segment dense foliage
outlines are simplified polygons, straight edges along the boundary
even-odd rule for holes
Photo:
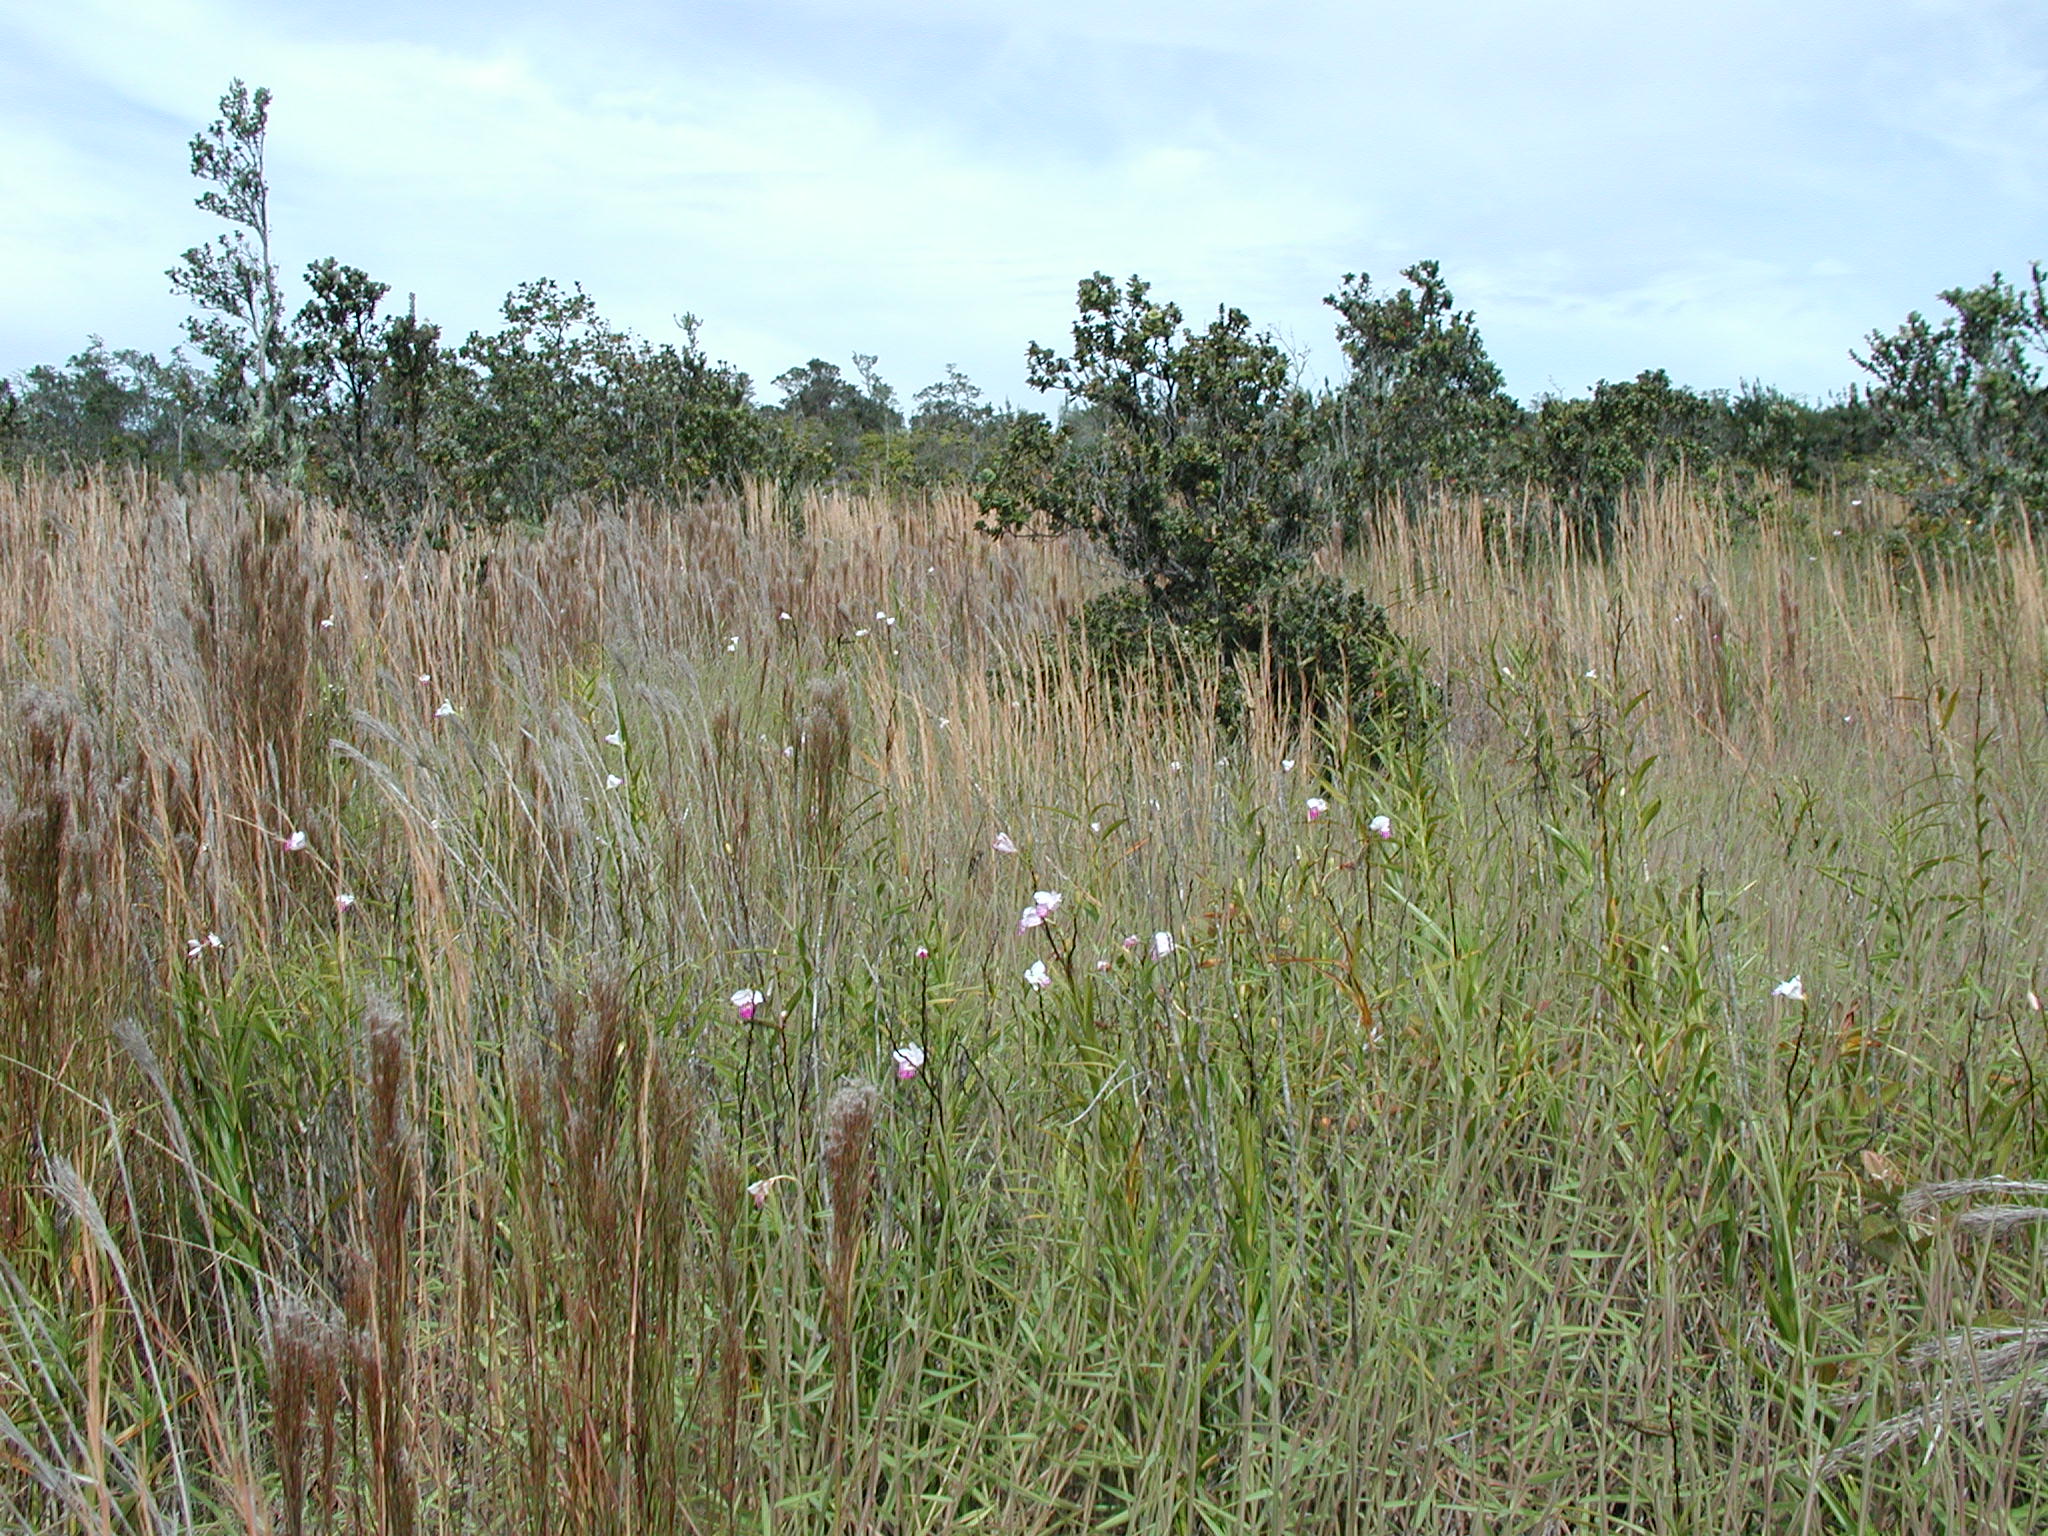
[[[1257,666],[1299,707],[1319,709],[1345,701],[1359,723],[1379,724],[1407,694],[1396,682],[1397,648],[1379,608],[1334,580],[1304,572],[1305,557],[1330,526],[1330,500],[1315,470],[1314,402],[1293,380],[1289,357],[1239,310],[1225,309],[1202,331],[1185,328],[1177,305],[1155,302],[1141,277],[1124,286],[1099,273],[1080,283],[1071,355],[1031,346],[1030,383],[1083,407],[1056,429],[1037,416],[1016,420],[980,491],[983,530],[994,536],[1079,531],[1105,552],[1129,580],[1089,602],[1078,623],[1088,649],[1120,674],[1151,664],[1179,676],[1194,659]]]
[[[1337,335],[1350,367],[1350,377],[1328,398],[1326,430],[1337,475],[1355,524],[1359,511],[1389,502],[1420,505],[1440,491],[1484,490],[1511,472],[1513,437],[1520,413],[1488,355],[1471,311],[1459,312],[1435,261],[1423,261],[1402,272],[1408,288],[1376,297],[1368,274],[1347,274],[1341,291],[1325,300],[1341,316]]]
[[[1899,482],[1916,499],[1923,521],[1935,528],[2000,531],[2023,523],[2037,528],[2048,513],[2048,384],[2042,376],[2043,353],[2048,353],[2048,298],[2044,298],[2042,268],[2036,264],[2025,287],[2008,284],[2000,273],[1978,289],[1951,289],[1940,295],[1952,313],[1937,326],[1916,312],[1894,334],[1872,333],[1862,365],[1877,380],[1871,399],[1900,451]]]

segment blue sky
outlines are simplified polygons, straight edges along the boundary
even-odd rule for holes
[[[96,332],[113,345],[168,349],[184,312],[163,271],[216,226],[193,206],[186,147],[232,76],[271,87],[272,222],[287,275],[328,254],[367,269],[457,337],[490,325],[511,286],[538,275],[582,283],[611,320],[660,339],[683,310],[702,317],[704,345],[765,381],[794,362],[869,352],[906,397],[956,363],[993,395],[1024,400],[1024,343],[1064,341],[1078,277],[1140,272],[1195,318],[1235,303],[1297,350],[1312,381],[1342,371],[1323,297],[1351,270],[1389,281],[1413,259],[1435,257],[1522,399],[1661,366],[1698,388],[1758,379],[1816,397],[1858,379],[1849,350],[1951,288],[2048,258],[2048,7],[2037,0],[1732,0],[1680,8],[1599,0],[1304,3],[922,0],[417,5],[329,0],[0,0],[0,374],[68,356]]]

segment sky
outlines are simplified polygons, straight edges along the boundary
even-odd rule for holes
[[[2048,260],[2048,5],[2039,0],[1545,0],[1349,0],[585,0],[578,6],[522,0],[0,0],[0,375],[68,357],[88,341],[167,352],[187,311],[164,272],[222,226],[194,206],[188,147],[233,77],[273,91],[267,149],[275,247],[295,305],[305,265],[327,255],[366,269],[455,339],[495,326],[505,293],[533,277],[583,285],[608,320],[659,341],[695,313],[706,350],[749,371],[761,399],[788,366],[868,352],[905,399],[958,365],[994,399],[1026,404],[1025,343],[1065,344],[1081,276],[1141,274],[1197,322],[1233,304],[1291,348],[1310,384],[1343,375],[1326,297],[1353,271],[1390,285],[1412,261],[1434,258],[1520,399],[1573,393],[1656,366],[1703,390],[1759,381],[1817,400],[1862,378],[1850,352],[1952,289]]]

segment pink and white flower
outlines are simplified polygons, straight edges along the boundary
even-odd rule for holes
[[[1033,905],[1025,908],[1019,919],[1018,930],[1020,934],[1040,926],[1050,919],[1063,900],[1061,892],[1040,890],[1034,893]]]
[[[1393,835],[1393,825],[1390,817],[1385,814],[1377,814],[1369,820],[1367,829],[1370,833],[1384,840],[1390,840]]]
[[[1306,812],[1308,821],[1312,823],[1316,821],[1328,812],[1328,802],[1321,797],[1309,797],[1306,802]]]
[[[1005,832],[998,832],[993,839],[993,851],[1000,854],[1014,854],[1018,853],[1018,847],[1011,837]]]
[[[751,1021],[766,1000],[766,994],[760,990],[751,988],[743,988],[733,991],[730,1000],[741,1021]]]
[[[895,1075],[899,1081],[910,1081],[918,1075],[926,1061],[926,1052],[920,1044],[909,1043],[892,1050],[891,1061]]]
[[[1052,985],[1052,978],[1043,959],[1034,962],[1023,974],[1024,981],[1034,990],[1042,990]]]

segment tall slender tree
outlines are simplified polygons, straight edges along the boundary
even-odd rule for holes
[[[190,340],[213,362],[222,411],[242,430],[244,456],[257,467],[285,466],[291,457],[294,354],[272,251],[265,150],[270,91],[235,79],[219,100],[219,117],[190,141],[192,176],[207,184],[195,204],[231,226],[211,242],[189,249],[168,273],[173,290],[188,297],[200,311],[185,322]]]

